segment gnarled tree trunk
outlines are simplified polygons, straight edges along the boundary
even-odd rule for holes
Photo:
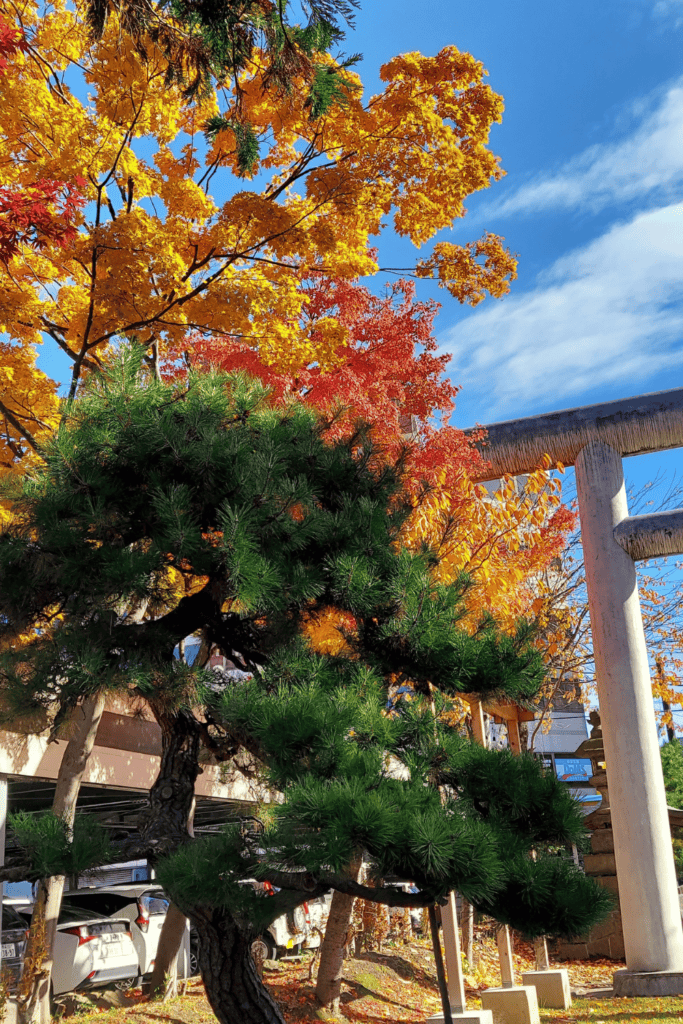
[[[199,755],[201,740],[201,726],[190,710],[170,711],[158,702],[150,701],[150,707],[162,731],[162,753],[158,776],[149,793],[149,805],[139,829],[142,838],[149,843],[150,859],[155,860],[173,851],[192,838],[191,826],[196,778],[200,772]]]
[[[197,930],[199,941],[199,964],[208,1000],[220,1024],[285,1024],[283,1014],[258,976],[250,950],[254,936],[251,931],[242,928],[227,910],[201,907],[189,911],[190,920]]]

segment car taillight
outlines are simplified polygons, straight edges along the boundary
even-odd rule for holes
[[[77,936],[79,940],[78,944],[79,946],[95,939],[99,936],[91,934],[87,926],[80,926],[62,930],[66,933]]]
[[[149,918],[145,916],[141,912],[135,921],[136,924],[142,932],[147,932],[149,927]]]

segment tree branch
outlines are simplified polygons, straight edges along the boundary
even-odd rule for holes
[[[349,878],[329,873],[287,872],[273,870],[265,867],[259,874],[263,874],[271,884],[281,889],[296,890],[306,892],[306,898],[312,898],[332,888],[342,893],[389,906],[400,907],[431,907],[435,902],[433,894],[415,893],[406,893],[396,887],[368,887]]]
[[[0,399],[0,410],[8,421],[38,455],[42,456],[42,452],[41,448],[31,432],[24,426],[20,422]]]

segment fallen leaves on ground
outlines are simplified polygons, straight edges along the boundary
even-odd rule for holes
[[[431,947],[426,940],[418,939],[407,945],[400,943],[386,945],[382,952],[363,952],[359,958],[345,961],[341,1001],[342,1018],[335,1018],[319,1008],[314,993],[315,980],[309,980],[310,953],[299,959],[281,960],[264,974],[266,984],[281,1008],[287,1024],[320,1024],[321,1020],[346,1020],[353,1024],[381,1024],[384,1020],[402,1024],[422,1024],[430,1015],[441,1011]],[[683,1017],[683,997],[646,999],[576,999],[570,1010],[541,1010],[541,1024],[659,1024],[670,1024]],[[130,996],[130,1005],[79,1016],[79,1024],[95,1024],[135,1024],[153,1024],[171,1021],[175,1024],[214,1024],[215,1018],[205,997],[201,982],[193,981],[185,996],[165,1003],[141,1002],[138,996]],[[493,935],[478,935],[476,964],[466,964],[468,1008],[478,1009],[480,988],[500,984],[497,949]],[[615,961],[600,960],[587,962],[571,961],[553,964],[568,967],[572,989],[610,987],[613,971],[623,965]],[[516,939],[513,952],[516,980],[520,984],[522,972],[536,967],[532,945]]]

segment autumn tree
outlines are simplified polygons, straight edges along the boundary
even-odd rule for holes
[[[60,703],[65,709],[103,688],[141,696],[152,707],[165,735],[160,771],[140,833],[119,848],[155,859],[159,877],[200,934],[200,963],[209,999],[220,1021],[283,1022],[278,1009],[258,979],[250,954],[251,939],[276,916],[329,888],[392,905],[431,905],[456,887],[474,904],[530,934],[579,932],[605,913],[610,896],[549,848],[583,836],[582,817],[563,784],[533,761],[473,746],[434,714],[435,693],[496,692],[521,701],[533,699],[544,671],[527,622],[519,621],[513,633],[501,632],[489,616],[474,629],[463,628],[470,583],[464,574],[450,584],[438,579],[439,554],[427,546],[412,552],[400,540],[415,500],[401,488],[402,460],[390,460],[360,426],[350,438],[328,440],[329,421],[297,402],[284,409],[271,405],[262,387],[243,378],[195,374],[175,385],[142,378],[140,349],[123,359],[119,373],[92,379],[45,454],[45,469],[13,487],[14,520],[0,538],[0,596],[4,631],[29,630],[33,641],[2,656],[4,697],[18,712]],[[187,824],[202,743],[219,762],[256,765],[284,796],[264,834],[253,837],[232,828],[209,840],[190,840]],[[252,676],[245,684],[198,671],[174,659],[177,642],[196,631]],[[333,656],[317,654],[307,641],[307,623],[331,607],[347,616],[346,648]],[[417,895],[358,885],[344,870],[361,852],[370,856],[379,878],[391,872],[416,879]],[[266,900],[239,883],[246,877],[268,878],[282,891]],[[145,601],[155,614],[129,625],[123,608]],[[415,700],[396,700],[396,677],[413,680]],[[190,580],[190,590],[178,600],[177,578]]]
[[[314,354],[321,366],[329,366],[343,336],[334,320],[317,323],[315,341],[302,315],[307,298],[300,286],[302,271],[349,279],[380,270],[370,245],[391,216],[396,231],[421,246],[463,214],[465,197],[501,177],[499,162],[487,147],[489,128],[501,118],[502,101],[484,82],[484,69],[475,59],[451,46],[432,58],[413,53],[394,58],[382,68],[384,91],[366,101],[354,71],[344,72],[343,99],[321,114],[311,106],[309,84],[294,76],[287,91],[269,94],[260,60],[247,60],[237,86],[222,88],[222,110],[214,90],[190,101],[179,88],[168,88],[169,57],[151,41],[143,55],[114,10],[95,45],[80,14],[61,0],[45,14],[27,2],[0,8],[8,24],[20,22],[29,49],[8,57],[0,115],[3,185],[17,187],[46,178],[68,182],[83,175],[88,205],[68,246],[49,244],[38,253],[24,247],[11,261],[1,296],[2,321],[14,346],[28,353],[42,340],[56,346],[72,361],[70,396],[75,396],[82,373],[99,365],[116,339],[134,334],[154,359],[170,345],[180,350],[190,329],[208,337],[227,335],[257,346],[266,362],[286,370]],[[486,294],[503,295],[516,265],[499,238],[487,235],[468,246],[439,243],[413,267],[419,277],[436,277],[458,300],[475,304]],[[259,156],[245,177],[234,132],[214,119],[229,122],[236,103],[260,145]],[[70,83],[76,71],[85,78],[92,100],[82,100]],[[326,51],[311,56],[332,70],[338,67]]]
[[[163,373],[171,379],[182,378],[188,364],[204,368],[217,367],[229,371],[243,370],[264,383],[274,400],[282,403],[295,398],[335,419],[330,435],[341,438],[351,435],[359,419],[371,425],[374,440],[395,458],[411,442],[405,457],[403,485],[416,500],[415,512],[405,523],[403,542],[417,549],[423,542],[439,548],[442,579],[451,581],[465,570],[478,582],[469,603],[475,615],[489,611],[511,625],[521,616],[540,613],[538,580],[560,554],[577,518],[560,500],[560,483],[546,472],[547,462],[528,478],[524,489],[504,480],[494,497],[482,486],[473,486],[470,478],[476,474],[482,458],[471,439],[448,422],[459,390],[446,375],[451,356],[438,353],[433,327],[439,304],[417,300],[414,283],[404,279],[392,284],[381,297],[352,281],[321,278],[304,283],[306,297],[305,316],[310,336],[316,340],[318,324],[337,321],[345,339],[336,351],[334,366],[322,369],[313,357],[284,372],[269,364],[258,350],[231,338],[204,339],[189,335],[182,353],[171,351]]]
[[[29,176],[20,187],[15,184],[0,186],[0,264],[9,275],[9,263],[22,252],[38,251],[50,244],[58,249],[74,239],[76,231],[74,222],[77,212],[84,202],[80,189],[86,183],[79,177],[67,182],[46,178],[31,180]],[[13,471],[26,457],[42,438],[50,434],[57,421],[57,404],[53,385],[35,366],[35,352],[23,350],[3,340],[0,344],[1,359],[0,376],[0,416],[3,420],[0,435],[0,474]],[[20,54],[26,55],[30,49],[22,28],[14,26],[0,16],[0,86],[11,71],[11,63]]]
[[[54,240],[36,253],[26,242],[10,263],[2,310],[16,358],[29,366],[38,340],[57,346],[72,360],[71,397],[76,395],[82,375],[106,361],[120,338],[133,334],[146,345],[154,367],[165,352],[190,353],[189,331],[206,340],[229,337],[257,349],[263,364],[291,374],[313,363],[328,371],[342,359],[346,332],[337,315],[309,317],[309,280],[324,275],[341,283],[378,271],[372,242],[392,212],[396,229],[421,246],[464,212],[464,198],[503,173],[486,145],[490,125],[501,117],[502,102],[484,83],[481,65],[451,46],[432,59],[409,53],[384,67],[384,92],[365,103],[356,74],[329,56],[331,6],[292,36],[294,51],[264,21],[256,22],[239,55],[238,71],[219,106],[215,91],[187,90],[190,63],[180,66],[165,29],[184,45],[207,43],[201,8],[177,7],[178,21],[133,24],[136,4],[100,5],[97,25],[59,3],[45,19],[29,5],[7,9],[7,17],[20,18],[27,47],[14,55],[3,112],[4,172],[17,189],[41,175],[65,182],[84,172],[89,204],[67,246]],[[446,432],[428,444],[409,480],[447,468],[441,495],[413,529],[411,543],[438,542],[449,555],[449,576],[478,558],[492,608],[507,606],[509,625],[528,603],[522,580],[534,561],[522,537],[545,500],[543,485],[523,509],[511,502],[517,521],[490,529],[492,510],[475,501],[461,464],[472,456],[460,436]],[[460,301],[476,304],[486,294],[503,295],[516,266],[498,238],[487,235],[466,247],[440,243],[411,269],[416,277],[434,277]],[[17,421],[23,432],[14,462],[42,446],[28,419],[36,410],[30,401]],[[457,534],[455,508],[476,511],[481,530]],[[84,73],[94,100],[85,104],[71,85],[76,67]],[[159,148],[151,160],[138,143],[150,137]],[[517,549],[493,540],[499,533],[516,537]],[[216,83],[226,78],[214,62],[207,74]],[[48,398],[56,405],[54,384],[41,377]],[[561,533],[556,519],[546,534],[556,544]],[[530,545],[537,557],[544,545]],[[458,448],[461,460],[448,461]]]

